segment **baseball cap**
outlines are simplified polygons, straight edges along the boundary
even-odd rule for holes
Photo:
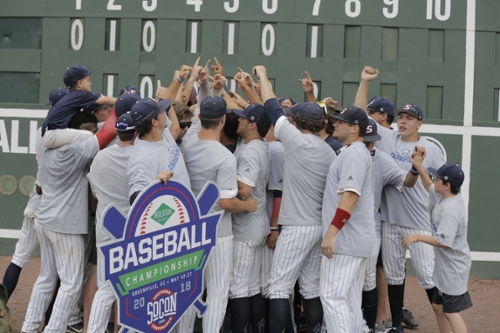
[[[419,106],[415,104],[406,104],[399,108],[400,109],[396,110],[396,114],[402,113],[406,113],[410,114],[414,116],[419,120],[422,120],[423,118],[423,112]]]
[[[207,119],[213,119],[222,118],[225,114],[233,112],[231,111],[233,110],[227,109],[227,105],[224,99],[220,97],[216,96],[208,96],[201,102],[200,107],[200,117]]]
[[[285,96],[283,96],[277,99],[277,100],[280,105],[281,105],[282,102],[287,99],[291,101],[292,106],[296,105],[297,103],[293,98]]]
[[[49,95],[49,101],[48,101],[44,104],[48,106],[53,106],[63,97],[68,93],[68,89],[59,87],[59,88],[52,90]]]
[[[310,102],[303,102],[297,104],[293,106],[294,112],[296,112],[296,115],[302,118],[308,119],[316,121],[318,120],[322,120],[322,119],[324,112],[323,108],[318,105],[318,104]]]
[[[171,105],[171,101],[168,99],[162,100],[158,102],[156,100],[149,98],[144,98],[135,103],[132,107],[130,112],[132,120],[136,126],[142,126],[146,125],[154,118],[160,113],[169,109]]]
[[[271,125],[270,119],[265,109],[261,104],[253,103],[249,105],[243,110],[239,110],[235,109],[232,110],[235,114],[252,122],[256,123],[258,127],[266,131],[268,131]]]
[[[368,125],[366,129],[366,133],[364,137],[363,142],[367,143],[381,140],[382,139],[380,135],[378,134],[377,129],[377,124],[373,119],[369,118],[368,119]]]
[[[68,88],[75,86],[78,81],[84,78],[97,70],[98,69],[87,70],[84,66],[80,65],[75,65],[70,67],[66,70],[64,75],[63,80],[65,84]]]
[[[372,111],[376,111],[385,113],[389,115],[394,116],[395,114],[394,112],[395,108],[394,104],[388,99],[386,97],[376,96],[369,100],[367,107],[367,110]]]
[[[135,131],[135,126],[130,112],[126,112],[119,117],[118,120],[115,125],[115,129],[119,132],[125,133]]]
[[[290,108],[282,107],[282,111],[283,110],[285,114],[295,117],[297,114],[297,109],[293,108],[295,107]]]
[[[125,94],[119,97],[116,102],[115,105],[115,111],[118,117],[125,113],[131,110],[133,105],[138,101],[140,100],[140,96],[136,94],[130,93],[132,94]]]
[[[140,99],[140,94],[139,90],[135,87],[130,85],[131,86],[125,86],[119,90],[119,96],[121,96],[124,94],[134,94],[139,96]]]
[[[332,118],[346,122],[352,124],[357,125],[361,128],[366,130],[369,123],[369,119],[365,111],[358,107],[354,106],[351,106],[344,109],[341,113],[337,115],[333,115]]]
[[[429,167],[428,171],[433,174],[455,187],[460,188],[463,183],[464,179],[464,175],[463,171],[458,164],[448,162],[443,165],[437,170],[433,168]]]

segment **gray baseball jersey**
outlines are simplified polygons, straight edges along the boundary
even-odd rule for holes
[[[282,202],[279,218],[279,223],[283,225],[321,225],[321,212],[327,171],[334,158],[335,154],[328,144],[323,141],[318,135],[312,134],[304,134],[288,121],[287,116],[282,116],[277,120],[275,128],[275,135],[283,143],[286,153]]]
[[[372,181],[374,189],[374,206],[375,212],[376,234],[380,239],[381,231],[381,216],[380,211],[383,187],[390,184],[400,191],[404,189],[404,182],[407,172],[400,168],[394,160],[386,153],[374,147],[372,153],[374,164],[372,170]]]
[[[35,146],[36,158],[38,166],[36,184],[43,188],[42,183],[43,182],[41,178],[40,169],[41,165],[43,162],[43,158],[44,154],[47,149],[43,143],[43,139],[41,135],[41,128],[42,127],[38,128],[36,137]]]
[[[133,150],[133,146],[120,147],[116,145],[99,152],[95,157],[87,176],[92,190],[96,195],[98,201],[96,213],[96,224],[101,223],[103,211],[109,204],[113,203],[116,208],[125,215],[130,207],[129,199],[127,195],[128,191],[128,180],[122,176],[125,174],[129,158]]]
[[[385,201],[382,205],[382,215],[387,216],[387,222],[398,225],[411,228],[430,231],[429,196],[419,178],[414,187],[401,192],[396,188],[392,186],[384,188]],[[443,154],[437,145],[421,137],[415,142],[407,142],[402,140],[398,132],[379,126],[378,133],[382,136],[382,140],[376,142],[376,147],[390,155],[403,170],[407,172],[411,169],[412,164],[409,157],[415,146],[425,146],[427,154],[423,162],[424,168],[432,167],[438,169],[441,165],[445,163]]]
[[[433,184],[430,189],[430,198],[433,206],[431,223],[432,225],[432,233],[436,241],[441,244],[450,248],[448,249],[434,247],[436,263],[434,267],[433,280],[437,288],[445,294],[458,296],[464,294],[467,290],[467,286],[471,265],[471,255],[467,239],[467,220],[465,206],[462,196],[459,194],[453,197],[445,199],[439,194],[435,193],[435,187]]]
[[[140,139],[139,137],[135,140],[132,153],[130,157],[127,169],[127,175],[129,179],[129,196],[138,191],[142,191],[147,186],[156,179],[156,177],[160,171],[173,171],[174,174],[171,180],[179,182],[190,190],[191,186],[190,179],[185,165],[184,158],[180,150],[172,136],[168,128],[163,131],[163,139],[156,142],[152,142]]]
[[[232,224],[234,241],[257,240],[262,240],[269,232],[269,222],[266,211],[266,189],[268,181],[270,160],[268,143],[261,140],[252,140],[235,151],[234,155],[237,161],[237,180],[253,188],[251,194],[258,202],[257,210],[253,212],[232,213]]]
[[[193,124],[183,139],[183,152],[188,172],[191,179],[192,192],[197,196],[205,185],[207,181],[211,181],[215,182],[219,189],[220,198],[227,199],[236,197],[238,191],[237,184],[236,159],[219,141],[205,140],[199,139],[198,134],[201,129],[201,122]],[[218,238],[232,236],[231,213],[224,211],[217,229],[217,234]],[[222,210],[217,202],[212,209],[213,212]]]
[[[283,191],[283,183],[284,165],[286,156],[285,149],[283,145],[280,141],[272,141],[268,143],[270,156],[269,175],[267,188],[266,201],[266,209],[269,221],[271,219],[274,205],[274,190]]]
[[[371,156],[364,143],[360,142],[353,142],[334,160],[329,169],[323,199],[322,221],[323,237],[329,227],[338,207],[341,198],[344,192],[348,191],[356,193],[359,197],[353,212],[350,218],[346,224],[336,236],[335,252],[342,254],[359,257],[369,257],[375,254],[374,241],[375,237],[375,224],[373,210],[374,204],[373,200],[372,175],[372,161]]]
[[[47,230],[59,233],[72,234],[88,234],[88,182],[86,177],[90,163],[99,150],[98,142],[95,136],[85,140],[76,141],[55,149],[49,149],[45,151],[41,168],[43,193],[37,216],[37,222]]]

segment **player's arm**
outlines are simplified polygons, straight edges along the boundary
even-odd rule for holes
[[[344,191],[341,198],[337,209],[334,217],[326,233],[321,246],[323,255],[324,255],[328,258],[332,258],[335,253],[334,251],[336,240],[336,235],[343,227],[347,223],[353,212],[359,197],[359,194],[353,191]]]
[[[199,61],[200,61],[200,57],[198,57],[195,63],[192,68],[191,74],[189,78],[183,86],[182,89],[181,100],[184,105],[187,105],[189,100],[190,95],[195,82],[198,80],[198,76],[199,72],[202,67],[198,65]]]
[[[421,166],[423,161],[425,158],[426,154],[425,147],[418,148],[416,146],[414,150],[410,156],[410,160],[412,161],[412,167],[407,173],[404,182],[404,186],[407,187],[413,187],[416,183],[418,179],[419,173],[417,167],[416,169],[416,165],[420,165]],[[423,180],[424,185],[425,187],[425,180]],[[431,183],[432,185],[432,180]]]
[[[273,201],[273,207],[272,216],[270,222],[270,234],[268,235],[267,242],[268,248],[275,249],[280,230],[279,228],[278,221],[279,214],[281,206],[282,191],[274,190],[273,193],[274,196]]]
[[[239,180],[238,181],[238,195],[236,195],[240,198],[244,198],[248,197],[253,189],[254,188],[250,186]]]
[[[104,123],[102,129],[96,134],[96,138],[99,144],[99,148],[102,149],[106,147],[113,139],[117,134],[117,130],[115,129],[115,125],[118,119],[116,112],[114,108],[112,108],[108,117]]]
[[[308,72],[306,70],[305,73],[306,77],[302,79],[298,79],[298,80],[301,84],[303,89],[307,96],[308,100],[308,102],[316,103],[317,102],[316,98],[314,94],[314,87],[313,82]]]
[[[379,73],[378,69],[375,69],[369,66],[365,66],[361,74],[361,78],[355,98],[354,105],[367,111],[367,107],[368,101],[367,97],[370,83],[373,79],[377,78]]]
[[[415,234],[417,235],[407,235],[403,240],[403,246],[408,249],[411,243],[412,244],[418,242],[422,242],[432,246],[447,249],[451,248],[438,242],[433,236],[423,235]]]
[[[416,173],[413,169],[417,169],[416,170],[420,176],[423,185],[428,193],[430,188],[433,183],[422,164],[424,158],[426,154],[425,152],[425,148],[423,147],[415,146],[414,151],[410,156],[413,165],[412,170],[411,168],[410,172]]]
[[[227,211],[231,213],[248,212],[254,212],[257,208],[257,201],[253,196],[248,196],[244,201],[239,199],[235,197],[228,199],[219,199],[219,204],[223,210]]]
[[[234,77],[234,79],[247,98],[250,103],[255,103],[262,104],[262,102],[254,87],[255,85],[251,76],[249,73],[245,72],[240,68],[238,68],[238,73]]]
[[[260,81],[261,98],[264,103],[268,100],[270,99],[274,99],[277,97],[272,89],[267,76],[267,72],[265,67],[263,66],[255,66],[253,69],[253,74],[258,76]]]
[[[163,99],[169,99],[172,101],[174,101],[180,88],[187,78],[192,69],[191,67],[186,65],[182,65],[180,71],[176,71],[172,80],[172,82],[167,88],[161,87],[161,83],[158,79],[158,86],[164,89],[157,89],[156,98],[158,99],[162,98]]]
[[[116,102],[117,98],[109,96],[101,96],[93,103],[95,104],[99,104],[114,105]]]

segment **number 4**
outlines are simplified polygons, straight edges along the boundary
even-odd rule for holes
[[[194,5],[195,7],[195,12],[200,12],[200,8],[202,4],[203,6],[203,1],[201,0],[186,0],[187,5]]]

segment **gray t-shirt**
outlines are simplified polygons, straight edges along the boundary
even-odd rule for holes
[[[36,137],[35,146],[36,158],[38,167],[36,184],[38,184],[43,190],[42,182],[43,184],[42,176],[40,173],[40,168],[43,162],[43,158],[44,154],[47,149],[43,143],[43,139],[41,135],[41,128],[42,127],[38,128]]]
[[[43,180],[43,193],[37,216],[37,222],[46,229],[54,232],[70,234],[87,234],[88,230],[88,186],[87,175],[90,164],[95,155],[99,152],[99,146],[96,137],[92,135],[89,139],[77,141],[54,149],[46,149],[40,170]]]
[[[266,209],[269,222],[271,218],[274,206],[274,190],[283,191],[283,183],[284,165],[286,156],[285,149],[283,145],[280,141],[272,141],[268,143],[270,156],[269,176],[267,188],[266,199]]]
[[[261,140],[252,140],[235,151],[234,155],[237,161],[237,180],[253,188],[251,194],[258,202],[257,210],[253,212],[232,213],[232,224],[234,240],[238,241],[253,240],[262,240],[269,232],[269,222],[266,211],[266,191],[269,175],[270,158],[269,153],[268,143]]]
[[[128,180],[125,175],[129,158],[133,150],[133,146],[120,147],[115,145],[99,152],[95,157],[87,176],[92,190],[96,195],[98,201],[96,213],[96,224],[102,223],[102,215],[105,209],[109,204],[113,204],[118,210],[126,216],[130,207],[128,192]]]
[[[189,173],[193,193],[197,196],[209,180],[215,182],[219,190],[219,197],[223,199],[235,198],[238,192],[237,182],[236,159],[230,151],[217,141],[199,139],[198,135],[201,129],[201,122],[192,125],[184,137],[182,147],[187,169]],[[224,211],[217,229],[217,234],[218,238],[232,236],[231,213]],[[212,208],[211,212],[221,211],[222,210],[218,202]]]
[[[134,143],[132,153],[129,159],[127,170],[127,174],[129,181],[129,197],[134,193],[142,190],[155,180],[160,171],[173,171],[174,173],[172,180],[180,183],[190,190],[191,184],[182,153],[172,136],[168,128],[163,131],[163,139],[156,142],[145,141],[137,137]]]
[[[353,192],[359,195],[355,208],[349,220],[336,236],[335,253],[359,257],[369,257],[375,255],[378,251],[375,247],[375,224],[373,211],[374,203],[373,199],[372,176],[372,158],[364,143],[360,142],[354,142],[342,151],[333,162],[330,167],[328,172],[323,201],[322,222],[323,236],[325,235],[334,217],[343,193],[347,191]]]
[[[435,247],[435,263],[433,275],[433,280],[437,288],[445,294],[458,296],[464,294],[467,290],[467,286],[471,265],[471,255],[467,239],[467,220],[465,206],[461,194],[445,199],[440,195],[435,192],[435,185],[430,186],[430,199],[433,206],[431,223],[433,236],[438,243],[449,247],[449,249]]]
[[[305,134],[301,132],[293,125],[288,120],[286,116],[282,116],[276,121],[275,132],[275,136],[283,143],[286,153],[282,202],[279,218],[280,225],[321,225],[321,214],[326,177],[328,169],[334,158],[335,154],[328,144],[323,141],[318,135],[312,134]]]
[[[403,191],[404,187],[403,187],[405,178],[407,173],[399,167],[395,161],[386,153],[376,148],[371,151],[374,163],[372,170],[372,181],[374,189],[374,206],[375,212],[376,234],[379,239],[381,235],[381,216],[380,211],[382,196],[383,187],[390,184],[400,191]]]
[[[384,201],[381,206],[382,213],[383,217],[387,216],[387,222],[394,224],[419,230],[430,231],[429,195],[422,184],[420,177],[413,188],[407,188],[401,193],[396,187],[390,186],[384,188]],[[376,142],[376,147],[390,155],[405,172],[410,171],[412,164],[409,157],[415,146],[425,146],[427,154],[423,162],[424,168],[432,167],[437,169],[445,163],[443,154],[437,145],[421,137],[415,142],[407,142],[402,140],[398,132],[379,126],[378,133],[382,136],[382,140]]]

